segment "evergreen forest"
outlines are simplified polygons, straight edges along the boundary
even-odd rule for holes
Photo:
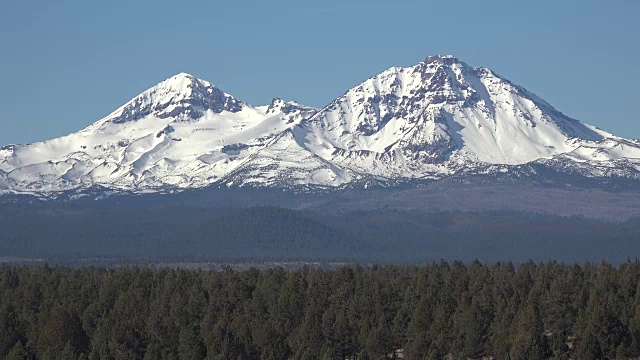
[[[238,270],[226,265],[222,270],[134,267],[0,266],[0,357],[10,359],[416,359],[622,359],[640,357],[640,262],[627,261],[615,266],[605,263],[564,264],[555,262],[495,263],[437,261],[425,266],[349,266],[332,269],[306,266],[298,269],[279,268]]]

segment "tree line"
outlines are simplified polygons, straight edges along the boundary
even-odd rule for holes
[[[595,359],[640,357],[640,263],[627,262],[615,267],[605,263],[578,265],[527,262],[516,267],[510,263],[485,264],[440,261],[427,266],[355,266],[329,270],[307,267],[296,270],[281,269],[234,271],[229,265],[221,271],[130,267],[110,268],[24,267],[0,266],[0,358],[16,359],[394,359],[479,359],[489,357],[500,359]]]

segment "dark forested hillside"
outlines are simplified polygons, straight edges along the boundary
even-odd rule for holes
[[[373,211],[327,212],[320,213],[271,207],[227,208],[165,207],[88,207],[53,204],[34,206],[4,204],[0,209],[0,258],[35,258],[53,261],[80,261],[84,264],[97,258],[129,262],[151,262],[168,261],[189,262],[324,261],[424,264],[441,258],[450,259],[494,261],[505,260],[520,262],[528,259],[543,260],[553,259],[574,262],[606,260],[615,263],[640,255],[640,222],[634,219],[616,223],[590,219],[503,212],[464,213],[460,212],[425,213],[418,211],[379,210]]]
[[[626,262],[617,267],[606,265],[565,265],[552,262],[541,264],[529,262],[516,267],[509,263],[483,264],[440,261],[424,267],[345,267],[333,271],[311,268],[289,271],[278,268],[265,271],[251,270],[238,272],[229,267],[219,271],[131,268],[106,269],[100,268],[16,267],[0,266],[0,357],[11,359],[263,359],[380,359],[403,355],[405,359],[440,359],[450,354],[454,359],[479,359],[490,355],[498,359],[577,359],[628,358],[640,356],[640,263]]]
[[[66,260],[80,258],[101,257],[127,259],[162,259],[195,261],[200,260],[241,259],[318,258],[330,257],[337,259],[348,254],[367,253],[370,246],[365,242],[355,241],[324,224],[312,219],[300,212],[276,208],[218,209],[186,208],[150,208],[142,209],[120,208],[92,208],[49,206],[35,207],[25,206],[0,210],[0,256],[52,258]]]

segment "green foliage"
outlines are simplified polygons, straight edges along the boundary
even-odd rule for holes
[[[7,359],[8,360],[24,360],[29,359],[29,354],[20,342],[19,342],[15,344],[15,345],[8,353],[6,357]]]
[[[122,268],[0,267],[0,359],[324,359],[391,359],[401,352],[409,359],[440,359],[445,358],[548,359],[635,358],[640,351],[640,263],[628,262],[616,268],[607,264],[578,266],[573,265],[525,263],[518,267],[502,263],[486,266],[478,262],[468,264],[439,262],[425,267],[347,267],[331,270],[307,267],[288,271],[282,269],[235,271],[229,266],[222,271]]]

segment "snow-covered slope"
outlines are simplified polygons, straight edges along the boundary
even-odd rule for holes
[[[239,164],[249,155],[261,148],[279,133],[297,124],[316,109],[275,98],[270,106],[253,107],[225,93],[210,83],[182,73],[162,82],[136,97],[106,117],[83,130],[57,139],[26,145],[12,145],[2,148],[0,155],[0,187],[20,192],[38,192],[59,191],[100,185],[111,188],[141,191],[155,191],[160,188],[172,187],[181,188],[201,187],[216,182]]]
[[[290,179],[292,174],[297,174],[294,183],[314,183],[318,185],[335,185],[367,178],[390,179],[438,178],[460,172],[477,172],[508,171],[509,166],[536,162],[553,165],[552,159],[568,159],[586,175],[601,176],[600,166],[620,168],[620,161],[626,163],[621,175],[637,177],[637,161],[640,157],[640,142],[622,139],[566,116],[535,95],[484,68],[473,68],[452,56],[432,56],[415,66],[407,68],[391,68],[353,88],[311,117],[292,129],[264,149],[250,157],[242,168],[252,169],[241,176],[235,174],[234,181],[241,179],[248,183],[264,182],[270,184],[276,179]],[[332,165],[323,169],[324,177],[314,178],[309,170],[292,161],[269,162],[269,170],[259,165],[268,158],[299,159],[309,157],[308,152],[316,155],[314,161]]]
[[[225,93],[210,83],[185,74],[179,74],[144,92],[108,116],[79,132],[60,138],[28,145],[8,145],[0,149],[0,193],[16,192],[43,193],[89,188],[96,186],[140,192],[150,192],[199,187],[215,184],[230,186],[335,187],[370,181],[395,183],[409,179],[436,179],[452,175],[506,173],[522,176],[523,166],[542,167],[589,177],[640,177],[640,141],[620,138],[566,116],[535,95],[484,68],[474,68],[451,56],[432,56],[413,67],[389,69],[355,87],[320,110],[275,98],[269,106],[254,107]]]

